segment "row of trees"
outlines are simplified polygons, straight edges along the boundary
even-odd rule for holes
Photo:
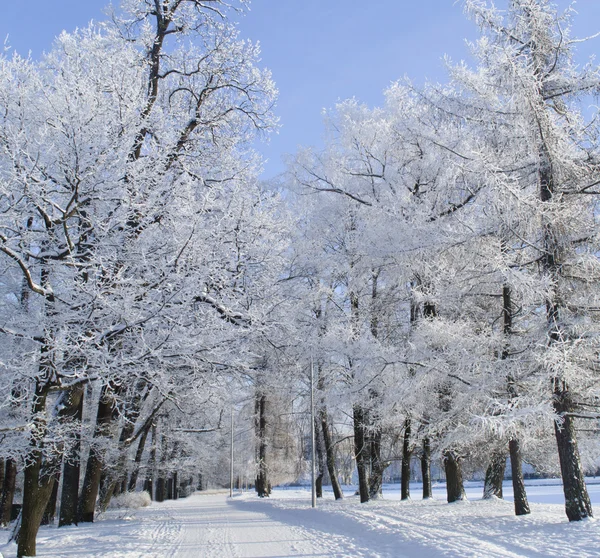
[[[575,67],[567,14],[559,16],[546,0],[512,0],[506,13],[477,0],[465,0],[465,8],[482,28],[482,37],[473,47],[477,67],[453,66],[448,86],[392,85],[383,108],[370,109],[353,101],[342,103],[328,116],[326,149],[299,151],[282,180],[284,198],[257,183],[259,164],[250,142],[276,124],[271,110],[276,93],[269,72],[257,69],[257,47],[239,39],[228,17],[237,7],[220,0],[127,0],[109,23],[62,36],[40,63],[14,56],[0,59],[0,289],[0,381],[7,396],[1,404],[2,521],[7,523],[18,469],[23,472],[23,506],[18,543],[20,556],[35,555],[35,538],[43,516],[51,516],[60,500],[59,526],[93,519],[116,492],[146,488],[160,500],[192,477],[220,481],[228,458],[228,415],[234,406],[246,446],[248,470],[261,497],[269,494],[271,485],[301,475],[311,361],[316,383],[319,478],[330,477],[336,498],[342,498],[338,472],[340,449],[351,439],[362,502],[380,496],[384,470],[395,459],[402,461],[402,498],[408,498],[411,457],[420,457],[425,497],[431,497],[430,468],[432,457],[444,460],[449,502],[463,498],[462,467],[487,468],[486,494],[500,496],[506,456],[510,453],[517,514],[529,513],[520,470],[523,455],[540,470],[562,473],[569,520],[592,516],[582,469],[597,467],[598,388],[597,251],[596,185],[600,182],[597,126],[581,107],[586,96],[597,93],[600,75],[596,66]]]
[[[517,515],[529,512],[521,474],[522,451],[539,470],[562,473],[568,519],[578,520],[592,515],[582,469],[596,470],[598,462],[598,329],[597,186],[599,179],[598,128],[585,102],[598,92],[600,73],[596,66],[577,67],[573,60],[574,41],[569,34],[570,11],[561,16],[546,0],[513,0],[504,12],[484,2],[469,0],[464,7],[481,28],[481,38],[471,46],[478,65],[472,69],[463,64],[450,67],[451,84],[418,89],[407,83],[391,86],[383,108],[369,109],[353,100],[339,104],[327,119],[329,137],[325,150],[301,150],[290,163],[285,185],[295,192],[305,227],[296,244],[289,280],[304,286],[304,327],[319,364],[324,413],[351,416],[361,502],[378,495],[382,471],[391,459],[404,459],[403,497],[407,497],[410,456],[417,453],[423,460],[425,497],[430,495],[427,470],[431,452],[444,458],[449,501],[465,498],[460,465],[467,460],[487,469],[486,495],[500,495],[506,457],[510,453]],[[397,437],[404,437],[402,457],[389,452]],[[585,441],[580,452],[576,432]]]
[[[1,334],[2,431],[3,509],[10,514],[16,469],[23,470],[23,504],[18,541],[18,556],[35,556],[35,538],[46,509],[51,516],[60,499],[60,525],[93,520],[97,501],[105,508],[113,492],[137,486],[154,469],[157,492],[163,491],[170,467],[182,480],[199,471],[198,456],[209,447],[197,441],[220,425],[220,414],[233,393],[249,389],[262,365],[264,339],[276,324],[271,294],[281,269],[288,218],[276,194],[261,191],[256,179],[260,163],[250,147],[254,138],[275,126],[272,108],[276,92],[269,72],[257,68],[258,47],[239,38],[227,15],[241,7],[217,0],[125,1],[109,22],[60,36],[51,51],[39,63],[15,55],[0,59],[0,174]],[[218,459],[207,455],[203,468],[217,467]]]

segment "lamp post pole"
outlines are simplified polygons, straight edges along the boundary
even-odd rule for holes
[[[315,434],[315,417],[314,394],[314,364],[312,355],[311,354],[310,369],[310,387],[311,395],[310,399],[311,411],[311,451],[312,455],[311,462],[311,504],[312,508],[316,508],[316,452],[315,441],[316,443]]]
[[[233,495],[234,473],[234,410],[232,406],[231,413],[231,428],[230,451],[230,497],[234,496]]]

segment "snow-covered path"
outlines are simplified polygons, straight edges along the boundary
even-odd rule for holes
[[[286,510],[275,507],[266,502],[235,498],[231,501],[224,495],[197,495],[180,502],[173,508],[180,530],[167,555],[177,558],[280,557],[318,557],[377,556],[366,539],[361,545],[354,541],[351,527],[346,519],[341,530],[331,523],[329,514],[316,510]],[[160,554],[160,542],[149,550],[151,554]]]

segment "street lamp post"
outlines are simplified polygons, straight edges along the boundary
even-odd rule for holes
[[[310,398],[311,412],[311,448],[312,456],[311,463],[311,504],[312,508],[316,508],[316,449],[315,444],[316,440],[315,435],[315,417],[314,394],[314,367],[313,358],[311,354],[310,369],[310,388],[311,394]]]

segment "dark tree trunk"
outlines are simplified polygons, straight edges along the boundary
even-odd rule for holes
[[[0,459],[0,490],[4,491],[5,482],[6,466],[6,462],[4,458]],[[2,496],[0,493],[0,500]]]
[[[444,463],[446,476],[447,490],[447,501],[450,503],[466,499],[466,494],[464,488],[460,459],[454,451],[446,451],[444,454]]]
[[[565,498],[565,509],[569,521],[578,521],[592,516],[592,509],[581,465],[573,418],[568,414],[574,410],[568,387],[563,379],[555,376],[553,384],[554,409],[561,424],[555,421],[555,431]],[[561,311],[564,306],[558,287],[563,270],[563,262],[559,261],[562,248],[560,244],[560,233],[550,219],[542,222],[543,244],[544,249],[541,260],[544,279],[549,278],[551,287],[546,297],[546,322],[548,343],[550,347],[566,338],[561,321]],[[540,201],[544,204],[553,202],[556,184],[552,156],[544,138],[541,138],[539,153],[541,163],[539,169]]]
[[[258,443],[257,459],[258,463],[258,473],[255,486],[258,496],[262,498],[270,496],[271,488],[268,478],[267,455],[267,400],[265,394],[258,394],[256,401],[256,424]]]
[[[421,460],[421,468],[423,487],[423,499],[429,499],[433,498],[432,492],[431,473],[431,452],[430,439],[426,436],[423,440],[422,452],[420,462]]]
[[[483,495],[483,499],[491,499],[494,497],[502,499],[503,497],[503,489],[502,485],[504,477],[506,462],[506,455],[504,451],[500,451],[492,454],[491,460],[487,468],[485,477]]]
[[[568,413],[573,411],[569,392],[564,385],[558,383],[555,387],[554,406],[557,417],[562,417],[562,424],[555,420],[554,425],[562,477],[566,512],[569,521],[578,521],[592,516],[592,509],[579,456],[574,421]]]
[[[519,441],[516,439],[511,439],[509,443],[509,448],[511,467],[512,480],[514,500],[515,514],[518,515],[526,515],[530,513],[530,509],[527,499],[522,471],[522,465],[520,447]]]
[[[176,500],[179,498],[179,490],[178,473],[176,470],[173,474],[173,499]]]
[[[168,498],[168,488],[166,466],[168,447],[168,438],[162,430],[161,428],[161,448],[160,465],[158,470],[156,486],[156,502],[162,502]]]
[[[43,514],[41,522],[41,525],[53,525],[56,515],[56,511],[58,500],[58,494],[60,479],[60,473],[58,470],[55,477],[51,495],[49,499]]]
[[[59,527],[76,524],[78,520],[78,500],[80,472],[81,433],[80,428],[73,434],[74,438],[70,449],[65,457],[63,465],[63,478],[59,522]],[[70,399],[73,412],[71,419],[81,424],[83,408],[84,395],[84,390],[83,385],[76,389],[71,390]]]
[[[315,482],[316,486],[316,494],[317,498],[322,498],[323,494],[323,480],[325,473],[325,467],[323,447],[323,440],[320,435],[319,420],[315,415],[314,424],[316,449],[317,465],[317,474]]]
[[[412,453],[410,442],[411,432],[411,421],[408,417],[405,421],[404,435],[403,440],[403,450],[401,468],[401,500],[406,500],[410,499],[410,480],[411,470],[410,468]]]
[[[18,545],[17,556],[36,556],[36,539],[43,515],[53,490],[56,471],[43,466],[43,443],[47,427],[45,417],[48,385],[40,385],[38,380],[35,389],[33,411],[33,428],[29,451],[24,469],[23,503],[21,519],[21,524],[18,535]]]
[[[93,522],[96,504],[102,475],[104,467],[104,462],[102,454],[99,448],[92,442],[89,453],[82,491],[79,501],[79,520],[82,522]],[[98,408],[94,438],[105,437],[109,435],[111,425],[115,416],[116,409],[115,400],[112,390],[109,386],[103,386]]]
[[[15,460],[10,458],[6,460],[4,483],[2,493],[2,499],[0,505],[0,523],[4,526],[8,525],[11,520],[11,514],[15,491],[16,486],[17,468],[17,464]]]
[[[167,494],[166,499],[171,500],[175,499],[174,498],[174,480],[171,476],[171,478],[167,479]]]
[[[335,450],[331,435],[329,428],[327,412],[325,408],[322,407],[319,414],[320,415],[321,431],[322,432],[326,456],[326,462],[329,475],[335,499],[339,500],[343,498],[343,493],[338,478],[338,476],[335,464]]]
[[[156,499],[155,498],[154,487],[154,474],[156,463],[157,434],[156,424],[152,424],[151,430],[152,436],[152,442],[148,464],[148,469],[145,480],[144,485],[144,489],[149,493],[152,500]],[[200,484],[202,477],[200,474]]]
[[[369,477],[369,495],[370,499],[377,499],[382,497],[383,474],[387,465],[382,458],[381,452],[382,432],[381,428],[377,425],[373,430],[368,446],[370,447],[370,453],[371,469]],[[373,391],[371,401],[375,401],[379,396]]]
[[[358,475],[360,502],[364,503],[369,501],[369,486],[367,466],[367,460],[369,455],[366,432],[366,413],[363,407],[356,403],[353,408],[354,438],[354,447],[355,457]]]
[[[149,424],[144,430],[140,437],[138,445],[131,474],[129,481],[128,488],[129,491],[135,491],[137,483],[141,462],[143,455],[146,442],[151,425]]]
[[[166,497],[166,482],[165,477],[161,475],[160,471],[156,483],[156,489],[155,500],[158,502],[163,502]]]

